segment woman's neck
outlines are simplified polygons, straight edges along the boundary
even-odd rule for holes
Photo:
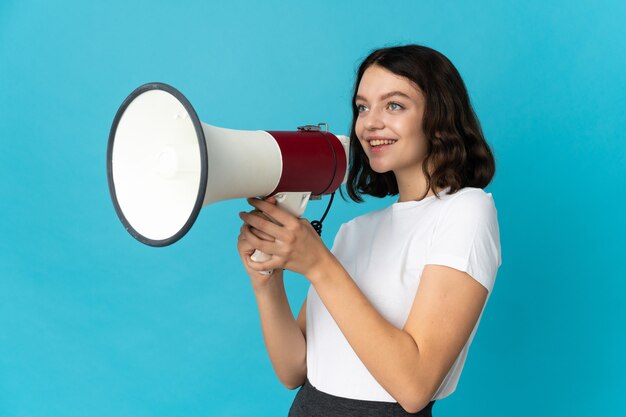
[[[436,194],[429,188],[427,194],[427,181],[421,169],[419,173],[414,172],[410,174],[399,175],[399,173],[395,173],[397,183],[399,192],[399,198],[398,202],[416,201]]]

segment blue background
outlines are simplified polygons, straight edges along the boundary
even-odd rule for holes
[[[350,97],[356,66],[373,48],[401,43],[423,43],[445,53],[460,70],[497,159],[498,172],[489,188],[498,206],[504,262],[456,392],[435,406],[436,416],[542,416],[625,415],[626,362],[623,355],[625,338],[625,204],[626,6],[620,1],[397,1],[393,2],[275,1],[112,1],[107,2],[0,0],[0,416],[285,416],[295,392],[282,388],[273,373],[263,345],[254,296],[235,249],[243,200],[218,203],[204,209],[192,231],[176,245],[159,249],[143,246],[126,234],[113,209],[106,182],[105,157],[109,128],[119,105],[134,88],[150,80],[170,83],[185,93],[205,123],[237,129],[291,130],[302,124],[326,121],[335,133],[347,133],[350,122]],[[338,200],[325,224],[324,240],[330,245],[341,222],[394,201],[371,199],[361,205]],[[302,277],[288,276],[287,288],[295,309],[301,305],[308,285]],[[313,202],[305,215],[312,220],[321,214],[326,203]]]

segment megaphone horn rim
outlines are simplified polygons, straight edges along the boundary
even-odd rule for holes
[[[144,244],[155,247],[162,247],[170,245],[181,239],[191,228],[195,222],[202,208],[207,186],[208,176],[208,160],[206,142],[201,122],[194,108],[184,95],[178,90],[170,85],[160,82],[150,82],[142,85],[129,94],[117,111],[110,130],[107,148],[107,177],[110,195],[117,215],[127,231],[136,239]],[[157,240],[151,239],[138,232],[130,223],[124,215],[117,198],[113,176],[113,167],[112,160],[115,137],[118,125],[128,106],[140,95],[151,90],[162,90],[174,96],[184,107],[187,112],[194,127],[200,150],[201,173],[197,197],[189,217],[181,229],[173,235],[165,239]]]

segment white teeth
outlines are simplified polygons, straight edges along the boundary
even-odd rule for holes
[[[388,140],[384,139],[386,140],[373,140],[369,141],[370,145],[373,146],[387,145],[395,143],[398,140]]]

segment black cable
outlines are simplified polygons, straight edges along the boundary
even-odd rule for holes
[[[325,211],[323,215],[320,220],[315,220],[311,222],[311,224],[318,234],[319,235],[321,236],[322,230],[322,223],[327,215],[332,204],[334,197],[335,193],[334,191],[331,195],[329,202]]]

